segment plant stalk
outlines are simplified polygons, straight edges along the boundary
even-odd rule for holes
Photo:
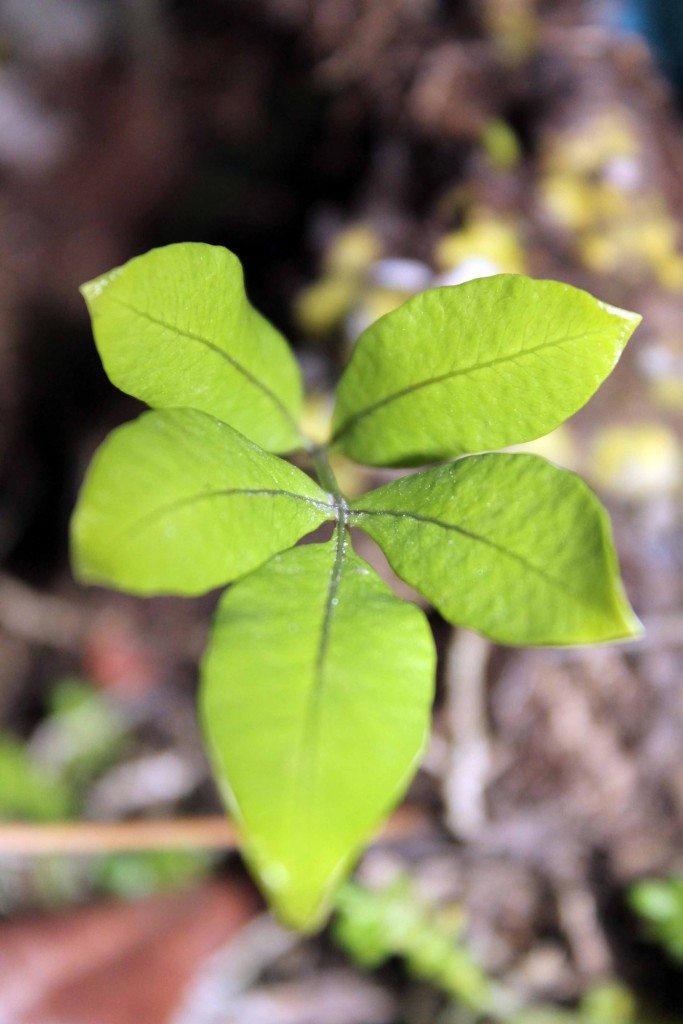
[[[329,459],[328,450],[325,445],[316,445],[309,450],[318,481],[323,488],[334,497],[340,506],[345,507],[346,503],[345,499],[331,466]]]

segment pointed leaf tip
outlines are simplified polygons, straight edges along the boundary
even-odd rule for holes
[[[201,243],[181,243],[155,249],[83,285],[81,291],[90,312],[96,344],[108,376],[117,387],[156,408],[187,407],[203,411],[225,421],[269,451],[284,452],[300,447],[302,439],[298,424],[302,399],[301,379],[295,357],[281,334],[250,305],[245,291],[241,262],[228,249]]]
[[[450,287],[435,288],[414,297],[377,321],[362,334],[339,384],[333,422],[335,446],[357,461],[373,465],[417,465],[529,441],[548,433],[584,405],[615,365],[641,317],[600,302],[584,291],[554,281],[538,281],[517,275],[500,275]]]
[[[245,858],[281,919],[291,927],[309,932],[321,926],[330,911],[333,894],[372,832],[402,795],[416,769],[428,735],[435,669],[434,642],[424,614],[416,607],[396,598],[377,575],[337,538],[326,544],[313,544],[289,550],[234,586],[221,601],[202,668],[201,706],[203,726],[215,772],[229,808],[242,829]]]

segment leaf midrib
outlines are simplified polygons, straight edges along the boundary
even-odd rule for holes
[[[559,340],[547,341],[531,348],[502,356],[487,361],[474,364],[415,382],[390,394],[353,414],[334,432],[332,443],[335,443],[361,420],[388,405],[420,390],[460,376],[464,376],[480,370],[485,370],[495,366],[529,356],[548,348],[559,346],[590,338],[594,334],[599,332],[584,332],[581,334]]]
[[[153,324],[189,340],[199,343],[224,360],[253,386],[262,392],[276,407],[291,429],[292,427],[298,436],[299,432],[298,424],[280,397],[267,385],[257,377],[246,367],[217,344],[199,334],[177,326],[136,307],[130,303],[117,298],[112,298],[115,303]]]
[[[317,693],[321,689],[324,672],[324,663],[329,645],[332,622],[344,564],[348,541],[347,524],[347,512],[345,503],[341,503],[341,507],[337,506],[337,510],[339,517],[336,534],[335,556],[330,577],[315,667],[314,692]]]
[[[308,811],[307,831],[311,828],[314,801],[309,797],[317,785],[316,768],[318,762],[317,753],[319,734],[319,713],[325,673],[325,661],[329,646],[334,615],[337,606],[336,602],[344,567],[344,561],[349,541],[347,526],[347,507],[344,501],[337,505],[338,520],[336,531],[335,557],[331,568],[318,640],[312,683],[307,695],[306,706],[298,749],[297,761],[288,802],[289,806],[288,814],[296,817],[295,809],[299,801],[302,790],[308,789],[309,798],[302,802]]]

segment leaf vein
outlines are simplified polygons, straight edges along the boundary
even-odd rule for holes
[[[314,693],[320,690],[322,682],[325,658],[329,644],[332,622],[340,584],[348,541],[347,534],[347,520],[345,503],[339,503],[339,511],[340,517],[338,522],[335,554],[326,601],[323,622],[316,660]]]
[[[584,332],[574,336],[557,340],[544,341],[538,345],[525,350],[499,356],[484,362],[479,362],[410,384],[384,397],[353,414],[336,430],[332,439],[333,443],[337,441],[361,420],[375,412],[379,409],[427,387],[441,383],[460,376],[466,376],[476,371],[488,369],[503,363],[532,355],[547,348],[568,344],[587,338],[588,334]]]
[[[313,498],[283,489],[269,488],[233,488],[231,489],[218,489],[197,493],[177,500],[158,507],[141,517],[121,531],[117,538],[118,541],[133,531],[146,528],[154,521],[185,507],[201,501],[216,498],[239,496],[255,496],[284,497],[303,502],[313,508],[334,511],[336,506]]]
[[[584,604],[585,598],[566,586],[566,582],[557,578],[518,553],[481,534],[476,533],[458,525],[448,523],[435,517],[426,516],[421,514],[387,509],[379,510],[359,509],[353,508],[352,515],[386,516],[396,518],[404,518],[430,525],[434,525],[449,531],[455,532],[473,541],[481,543],[506,556],[517,562],[529,571],[566,594],[574,600]]]
[[[201,335],[163,320],[120,299],[113,299],[117,304],[153,324],[187,339],[201,344],[224,360],[253,386],[261,391],[275,406],[290,426],[299,434],[298,424],[284,403],[274,391],[237,360],[217,344]]]

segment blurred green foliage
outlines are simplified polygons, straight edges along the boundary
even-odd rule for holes
[[[458,908],[442,910],[428,905],[422,901],[408,877],[399,876],[393,883],[379,890],[372,890],[352,882],[343,887],[337,898],[333,935],[338,944],[349,953],[356,963],[365,968],[376,968],[392,957],[402,957],[408,972],[417,978],[427,980],[468,1008],[485,1014],[492,1007],[493,985],[462,940],[463,917]]]
[[[63,780],[37,763],[25,745],[17,738],[9,734],[0,734],[0,778],[2,782],[0,789],[0,819],[18,819],[24,821],[55,821],[67,818],[72,814],[74,805],[73,794]]]
[[[41,746],[45,756],[60,769],[65,780],[78,792],[103,771],[122,758],[128,745],[128,724],[123,713],[114,703],[84,680],[67,676],[56,683],[48,699],[48,713],[42,727]]]
[[[95,860],[92,866],[92,883],[96,889],[121,899],[137,899],[157,892],[182,888],[205,876],[215,862],[215,855],[207,851],[195,850],[157,850],[131,853],[114,854]]]
[[[634,1000],[630,993],[619,983],[608,981],[591,988],[585,993],[577,1010],[563,1010],[546,1007],[532,1008],[514,1017],[508,1024],[646,1024],[645,1020],[638,1016]]]
[[[30,822],[55,822],[71,819],[82,813],[91,785],[110,768],[122,761],[131,745],[132,725],[122,709],[87,681],[73,677],[59,678],[48,695],[45,717],[27,742],[7,733],[0,733],[0,819]],[[28,858],[17,856],[4,865],[0,878],[0,911],[10,913],[25,901],[34,906],[55,906],[80,901],[97,892],[123,899],[139,898],[160,891],[182,887],[206,875],[216,859],[209,851],[179,850],[156,850],[78,857],[53,855]]]
[[[634,910],[641,916],[646,923],[650,936],[659,942],[674,960],[683,963],[683,877],[644,880],[632,885],[629,894],[629,901]]]
[[[453,1001],[450,1009],[438,1020],[444,1024],[611,1024],[681,1024],[679,1019],[673,1020],[657,1012],[649,1013],[639,1007],[633,994],[619,981],[607,979],[588,988],[574,1009],[542,1004],[525,1006],[519,994],[502,987],[478,964],[464,937],[465,916],[459,906],[438,907],[428,904],[417,892],[414,884],[407,876],[400,876],[382,888],[371,889],[354,882],[348,883],[338,895],[333,930],[334,940],[363,968],[376,969],[394,957],[401,960],[408,974],[437,988]],[[681,955],[683,959],[683,881],[677,881],[675,889]],[[662,883],[657,883],[659,904]]]

